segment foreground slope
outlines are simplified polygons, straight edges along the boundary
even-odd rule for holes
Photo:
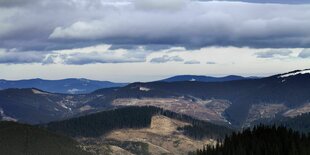
[[[47,131],[47,130],[32,126],[28,125],[20,124],[12,122],[0,122],[0,150],[1,154],[11,155],[32,154],[57,155],[55,154],[64,155],[72,154],[79,155],[86,155],[91,154],[84,151],[79,147],[79,143],[67,137],[61,136]]]
[[[309,147],[310,143],[310,137],[291,130],[284,127],[266,126],[259,126],[252,129],[252,130],[248,129],[243,131],[239,133],[234,133],[230,136],[225,138],[222,145],[210,146],[192,153],[192,154],[203,155],[264,155],[310,155],[310,149]]]

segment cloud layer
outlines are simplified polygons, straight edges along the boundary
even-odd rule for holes
[[[0,1],[0,47],[8,49],[13,48],[23,51],[46,51],[82,47],[105,43],[120,46],[152,45],[165,46],[178,46],[190,48],[198,48],[212,46],[242,46],[258,48],[267,48],[310,47],[310,19],[310,4],[291,5],[277,4],[264,4],[237,2],[217,1],[164,0],[166,1],[146,0],[119,1],[99,0],[83,0],[79,1],[73,0],[60,1],[44,0],[32,0],[28,1],[16,0],[11,1]]]
[[[310,38],[310,4],[306,1],[298,1],[298,5],[292,5],[291,1],[270,0],[245,0],[244,2],[191,0],[167,0],[163,1],[155,0],[69,0],[63,1],[47,0],[0,0],[0,64],[21,64],[30,63],[78,65],[104,63],[127,63],[146,62],[147,56],[152,52],[167,49],[179,48],[190,51],[207,47],[229,47],[274,48],[274,50],[254,53],[257,58],[274,58],[291,56],[292,51],[282,49],[292,48],[307,48],[297,55],[301,58],[309,58]],[[150,59],[150,63],[183,62],[187,64],[196,64],[201,63],[191,58],[185,60],[176,53],[172,56],[164,54]],[[109,48],[98,49],[97,45],[109,45]],[[213,64],[212,61],[206,64]],[[276,3],[270,4],[265,2]]]

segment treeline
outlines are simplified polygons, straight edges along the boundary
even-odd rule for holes
[[[151,119],[154,114],[158,113],[159,109],[151,107],[129,107],[127,108],[123,108],[110,110],[101,112],[94,114],[89,115],[71,119],[58,122],[52,122],[46,125],[47,129],[59,133],[67,135],[74,137],[97,137],[105,134],[115,129],[128,128],[142,128],[150,126],[151,122]]]
[[[194,139],[198,139],[200,140],[206,138],[219,139],[223,139],[226,135],[230,135],[231,134],[233,130],[222,126],[212,125],[209,123],[202,121],[196,120],[192,125],[188,125],[183,127],[179,127],[178,130],[183,131],[184,135],[186,135]]]
[[[270,124],[275,124],[279,126],[284,126],[292,129],[298,131],[305,133],[309,133],[310,131],[310,113],[308,113],[292,118],[280,118],[282,119],[272,121]]]
[[[310,134],[308,135],[302,134],[297,131],[294,131],[285,127],[269,126],[260,125],[251,129],[247,129],[243,131],[238,133],[234,133],[230,136],[225,138],[224,141],[220,142],[215,146],[207,146],[202,149],[190,154],[203,155],[310,155]]]
[[[150,127],[151,123],[152,116],[157,115],[163,115],[175,119],[193,124],[194,129],[198,124],[205,129],[200,134],[205,137],[221,137],[232,132],[232,130],[221,126],[197,120],[189,116],[184,115],[169,111],[159,108],[150,106],[146,106],[140,107],[133,106],[131,107],[125,107],[117,109],[106,111],[100,112],[98,113],[80,117],[58,122],[53,122],[46,125],[47,129],[55,132],[67,135],[74,137],[97,137],[105,134],[111,131],[116,129],[131,128],[141,128]],[[195,138],[192,134],[187,134],[193,132],[184,127],[184,133]],[[197,138],[201,138],[201,136],[196,136]],[[197,131],[202,131],[200,130],[194,130]],[[197,132],[195,135],[199,133]]]

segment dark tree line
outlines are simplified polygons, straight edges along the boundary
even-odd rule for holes
[[[292,118],[282,118],[279,120],[275,120],[271,122],[271,124],[275,124],[279,126],[284,126],[292,129],[298,131],[305,133],[309,133],[310,131],[310,113],[308,113]]]
[[[247,129],[243,131],[238,133],[234,133],[228,137],[225,138],[224,141],[220,142],[215,146],[207,146],[202,149],[190,154],[203,155],[310,155],[310,135],[302,134],[297,131],[283,127],[271,126],[267,126],[261,125],[251,129]]]

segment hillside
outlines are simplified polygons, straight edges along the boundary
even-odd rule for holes
[[[162,115],[174,119],[193,124],[193,127],[197,127],[203,125],[205,129],[207,129],[205,133],[201,133],[206,137],[213,138],[220,138],[231,132],[232,130],[228,128],[223,126],[217,125],[196,119],[189,116],[180,114],[155,107],[149,106],[135,107],[137,106],[131,106],[112,110],[104,111],[93,114],[56,122],[51,122],[45,125],[48,130],[63,134],[74,137],[97,137],[108,133],[116,129],[131,128],[141,128],[150,127],[152,118],[155,115]]]
[[[47,130],[32,126],[23,124],[19,124],[12,122],[0,122],[0,150],[1,154],[11,155],[32,154],[36,154],[53,155],[57,154],[62,155],[72,154],[79,155],[86,155],[91,154],[82,150],[77,142],[67,137],[61,136],[47,131]]]
[[[82,143],[86,145],[85,147],[96,152],[101,153],[108,150],[106,148],[111,148],[111,154],[116,154],[120,151],[112,148],[117,147],[124,149],[127,153],[138,154],[180,154],[187,154],[187,152],[195,150],[209,144],[211,145],[215,143],[215,140],[206,138],[199,140],[188,137],[183,134],[178,128],[183,127],[190,124],[184,122],[161,115],[154,115],[151,120],[151,125],[148,127],[136,129],[134,128],[130,128],[114,130],[105,135],[98,138],[79,138],[78,140]]]
[[[190,81],[180,82],[161,82],[139,83],[135,83],[119,89],[115,89],[109,96],[114,99],[123,98],[136,98],[140,99],[147,98],[177,98],[188,99],[194,101],[200,100],[205,101],[217,99],[225,100],[231,103],[230,106],[224,109],[226,118],[233,124],[242,125],[250,116],[248,115],[251,109],[256,109],[255,105],[265,105],[260,107],[264,112],[264,109],[268,109],[274,105],[283,105],[278,107],[269,114],[273,118],[275,114],[283,112],[286,110],[298,107],[303,105],[309,103],[310,94],[306,92],[310,92],[310,74],[306,72],[310,70],[305,70],[303,71],[295,71],[288,73],[281,74],[265,78],[257,79],[252,79],[233,81],[211,83],[205,82]],[[100,90],[93,92],[96,94],[105,94],[104,90]],[[134,102],[127,103],[129,104],[134,103]]]
[[[125,107],[119,109],[111,110],[67,120],[58,122],[52,122],[44,125],[48,130],[73,137],[86,147],[86,149],[92,152],[98,153],[107,152],[115,153],[120,151],[124,153],[143,154],[153,153],[157,154],[160,152],[170,154],[187,154],[188,151],[192,151],[206,144],[212,144],[217,139],[223,138],[225,135],[230,134],[233,130],[226,127],[220,126],[194,119],[191,117],[164,110],[154,107]],[[202,130],[190,130],[189,127],[196,129],[204,129]]]

